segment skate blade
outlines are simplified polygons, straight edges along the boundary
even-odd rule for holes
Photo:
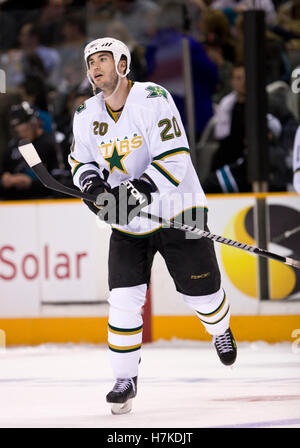
[[[132,410],[132,399],[130,399],[126,401],[128,402],[122,403],[113,403],[111,407],[111,410],[112,414],[117,415],[128,413]]]

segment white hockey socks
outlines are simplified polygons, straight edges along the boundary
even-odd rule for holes
[[[186,304],[195,311],[197,316],[200,320],[209,334],[214,335],[221,335],[228,329],[230,317],[230,306],[224,290],[222,288],[215,293],[209,295],[199,296],[189,296],[183,295],[183,299]]]
[[[138,375],[138,367],[142,342],[142,337],[143,321],[141,313],[141,309],[144,304],[146,295],[146,285],[139,285],[133,287],[112,289],[109,300],[110,306],[108,328],[108,343],[110,360],[115,378],[131,378]]]

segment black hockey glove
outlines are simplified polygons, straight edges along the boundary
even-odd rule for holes
[[[93,194],[96,196],[103,193],[110,191],[110,185],[96,173],[93,172],[91,173],[86,172],[86,176],[80,179],[81,183],[81,187],[82,191],[86,193]],[[93,213],[98,214],[99,208],[93,203],[84,199],[83,201],[89,208]]]
[[[133,218],[137,216],[142,208],[150,204],[152,201],[151,193],[157,190],[153,183],[140,179],[135,179],[133,180],[127,180],[123,182],[117,187],[111,189],[109,193],[98,196],[96,204],[99,208],[103,207],[98,214],[99,218],[108,223],[112,224],[127,225]]]

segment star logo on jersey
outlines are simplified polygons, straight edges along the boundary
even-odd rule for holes
[[[86,109],[86,105],[84,101],[76,110],[76,113],[79,114],[81,112],[85,109]]]
[[[104,159],[108,162],[109,166],[110,173],[111,173],[116,169],[117,169],[126,174],[128,174],[127,170],[125,168],[123,162],[123,158],[124,158],[130,153],[128,152],[123,154],[119,154],[118,149],[116,142],[114,142],[112,154],[109,156],[104,157]]]
[[[167,99],[167,93],[162,87],[158,86],[148,86],[147,88],[146,86],[146,90],[150,92],[147,97],[147,98],[160,97],[165,97],[163,98]]]

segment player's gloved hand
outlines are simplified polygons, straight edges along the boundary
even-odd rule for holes
[[[113,224],[126,225],[135,217],[139,214],[140,210],[150,204],[152,201],[151,193],[155,191],[156,187],[150,182],[140,179],[135,179],[133,180],[127,180],[123,182],[117,187],[111,189],[109,193],[98,196],[96,203],[98,207],[103,207],[98,214],[99,218],[108,223]]]
[[[100,176],[96,175],[98,176],[92,175],[94,176],[87,176],[81,183],[82,191],[86,193],[93,194],[96,196],[103,193],[110,191],[110,185],[103,179]],[[89,201],[85,200],[82,201],[89,207],[89,208],[93,213],[98,214],[99,210],[99,208],[93,203]]]

